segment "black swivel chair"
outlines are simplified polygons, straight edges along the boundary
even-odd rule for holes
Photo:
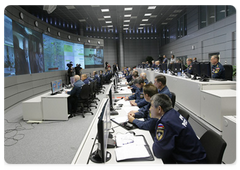
[[[178,111],[187,121],[189,119],[189,115],[188,112],[185,111],[181,109],[179,109]]]
[[[90,112],[93,116],[93,112],[91,112],[89,100],[90,98],[90,85],[85,85],[87,84],[83,85],[81,91],[79,95],[78,104],[78,108],[79,108],[81,109],[76,111],[78,112],[75,114],[79,113],[82,113],[83,118],[85,117],[84,113]],[[87,110],[84,110],[85,106],[83,105],[86,105]]]
[[[222,163],[222,159],[225,149],[227,145],[225,141],[216,133],[211,130],[208,130],[208,131],[204,133],[200,139],[201,143],[203,146],[206,152],[207,162],[209,164],[220,164]]]
[[[172,100],[172,106],[174,109],[176,98],[176,96],[174,92],[170,92],[172,95],[171,102]]]
[[[228,80],[232,81],[233,72],[233,68],[232,65],[223,65],[223,66],[225,69],[225,79]]]

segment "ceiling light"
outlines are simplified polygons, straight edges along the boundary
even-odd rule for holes
[[[66,8],[69,9],[74,9],[76,8],[72,5],[66,5]]]
[[[106,21],[106,23],[112,23],[112,21]]]
[[[151,13],[147,13],[143,16],[151,16]]]
[[[126,14],[128,15],[124,15],[124,17],[131,17],[131,14]]]
[[[98,18],[99,22],[100,21],[106,20],[103,18]]]
[[[113,25],[109,25],[106,27],[113,27]]]
[[[111,16],[104,16],[104,18],[111,18]]]
[[[167,23],[162,23],[162,25],[167,25]]]
[[[123,28],[123,30],[128,30],[128,28]]]
[[[149,6],[148,9],[155,9],[157,7],[155,6]]]
[[[170,14],[169,17],[175,17],[179,14]]]
[[[138,27],[138,29],[143,29],[143,27]]]
[[[132,10],[132,7],[127,7],[129,8],[124,8],[124,11],[128,11]]]
[[[102,12],[109,12],[109,9],[101,9]]]
[[[173,13],[179,13],[183,10],[174,10]]]
[[[142,21],[148,21],[148,19],[142,19]]]
[[[79,19],[80,22],[85,22],[87,20],[83,19]]]
[[[129,26],[129,24],[125,24],[122,26],[127,27]]]
[[[130,22],[130,20],[124,20],[124,22]]]
[[[138,17],[136,16],[131,16],[131,19],[136,19]]]
[[[101,7],[98,5],[91,5],[91,7]]]
[[[145,26],[147,24],[140,24],[140,26]]]
[[[158,16],[156,15],[151,15],[150,18],[156,18]]]

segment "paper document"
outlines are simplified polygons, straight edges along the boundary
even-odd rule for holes
[[[123,116],[121,117],[114,118],[111,120],[115,121],[115,122],[120,124],[121,123],[127,122],[128,121],[128,117],[127,116]]]
[[[122,147],[116,148],[115,151],[117,161],[129,159],[139,158],[143,158],[150,157],[150,155],[145,146],[143,145],[135,145],[132,143],[133,144],[129,144]]]
[[[116,141],[117,147],[119,147],[124,146],[129,144],[140,145],[146,145],[145,141],[144,140],[143,136],[135,136],[131,133],[127,133],[125,134],[117,134],[116,137]]]

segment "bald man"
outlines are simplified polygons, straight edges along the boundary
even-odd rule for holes
[[[66,93],[70,95],[68,98],[68,112],[70,113],[70,117],[72,117],[74,113],[75,113],[77,108],[76,109],[77,104],[76,103],[79,98],[79,95],[81,91],[81,89],[84,84],[80,79],[80,76],[79,75],[75,75],[74,78],[75,82],[71,91],[66,91]]]

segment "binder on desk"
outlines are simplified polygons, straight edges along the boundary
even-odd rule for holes
[[[133,142],[126,145],[121,145],[115,149],[116,159],[117,162],[126,161],[153,161],[154,159],[153,155],[147,142],[146,141],[145,137],[142,135],[136,135],[134,137],[137,142]]]

